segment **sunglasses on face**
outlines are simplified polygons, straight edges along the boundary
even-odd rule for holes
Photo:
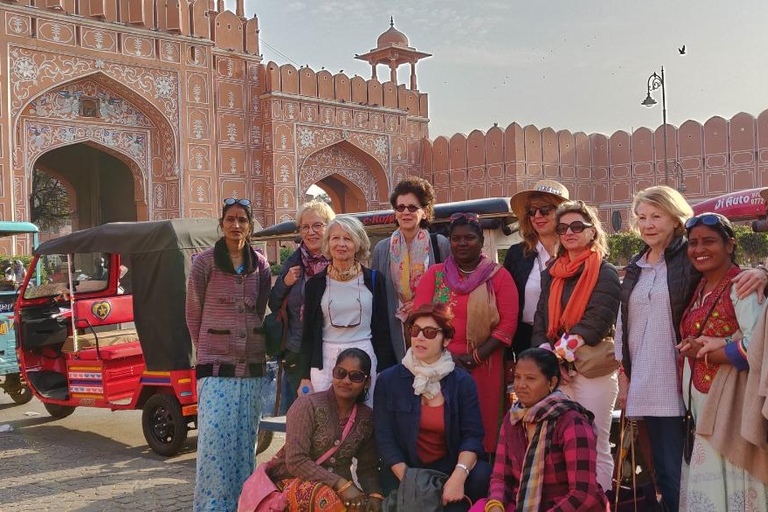
[[[400,213],[404,212],[407,209],[409,213],[414,213],[422,208],[420,206],[412,205],[406,205],[400,204],[395,207],[396,211]]]
[[[526,214],[530,217],[535,217],[537,212],[543,217],[547,216],[556,209],[554,206],[544,206],[542,207],[532,207],[526,210]]]
[[[242,206],[249,207],[251,206],[251,201],[247,199],[227,198],[223,200],[223,204],[226,206],[232,206],[236,204],[238,204]]]
[[[561,223],[556,226],[556,233],[559,235],[565,235],[569,229],[575,234],[581,233],[586,229],[593,226],[593,224],[580,221],[575,221],[569,224]]]
[[[413,338],[418,337],[421,332],[423,335],[426,339],[435,339],[438,334],[443,332],[442,329],[429,326],[427,327],[421,327],[415,324],[410,327],[410,336]]]
[[[470,213],[461,212],[457,212],[452,214],[449,218],[451,222],[461,219],[466,219],[470,223],[479,224],[480,222],[479,216],[475,213],[469,212]]]
[[[347,376],[351,382],[359,384],[364,383],[368,376],[368,375],[361,371],[357,370],[348,371],[344,368],[339,366],[335,366],[332,371],[333,378],[340,380],[344,380]]]
[[[317,222],[310,225],[302,225],[300,228],[300,232],[305,234],[310,232],[310,230],[318,234],[327,224],[321,222]]]
[[[722,218],[714,214],[702,214],[702,215],[690,218],[686,221],[685,226],[686,230],[690,230],[694,227],[700,224],[708,227],[721,226],[729,235],[733,230],[723,222]]]

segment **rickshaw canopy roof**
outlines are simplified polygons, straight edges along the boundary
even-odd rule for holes
[[[185,312],[187,282],[193,255],[214,246],[219,237],[217,219],[181,219],[160,221],[111,223],[73,233],[41,244],[34,252],[38,255],[81,253],[118,253],[127,258],[126,263],[130,265],[134,320],[148,370],[153,371],[185,370],[194,366],[194,351],[186,323]]]
[[[217,233],[218,220],[214,219],[177,219],[171,220],[140,222],[122,222],[110,223],[77,232],[44,242],[33,252],[40,255],[103,252],[129,255],[144,254],[162,251],[175,251],[190,249],[211,247],[219,237]]]
[[[28,222],[0,221],[0,237],[5,237],[19,234],[38,233],[40,229],[35,224]]]

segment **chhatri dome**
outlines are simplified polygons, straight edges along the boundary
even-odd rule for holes
[[[392,45],[396,46],[409,47],[409,41],[406,35],[401,32],[394,27],[394,21],[392,16],[390,22],[390,28],[379,36],[377,40],[377,48],[383,48]]]

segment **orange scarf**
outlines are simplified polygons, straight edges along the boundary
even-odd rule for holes
[[[548,302],[549,322],[547,334],[550,340],[556,341],[562,331],[567,332],[582,319],[592,293],[596,285],[602,258],[600,254],[593,249],[584,252],[574,260],[571,260],[567,253],[560,256],[552,265],[549,270],[552,280]],[[562,307],[562,297],[566,279],[570,278],[578,272],[583,265],[584,269],[579,278],[564,311]]]

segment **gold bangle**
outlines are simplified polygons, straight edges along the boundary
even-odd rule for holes
[[[503,509],[504,511],[504,506],[502,502],[498,500],[494,499],[493,499],[486,502],[485,509],[484,507],[485,512],[489,512],[492,508],[497,506]]]
[[[374,493],[376,492],[368,494],[368,498],[375,498],[382,501],[385,499],[383,495],[379,493]]]
[[[353,480],[349,480],[343,485],[339,487],[336,491],[338,494],[342,493],[349,488],[354,484]]]

